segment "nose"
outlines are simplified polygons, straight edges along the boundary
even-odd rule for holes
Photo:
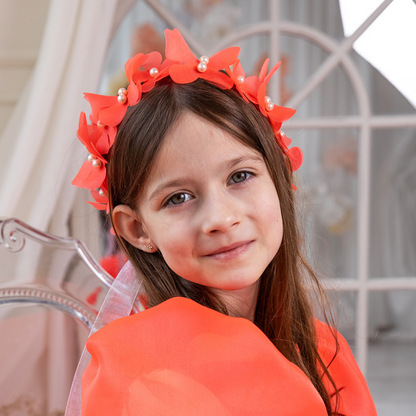
[[[228,198],[224,195],[218,195],[209,199],[209,202],[206,203],[201,213],[201,227],[203,232],[208,235],[211,235],[215,233],[224,233],[241,223],[241,213],[237,205],[238,204],[233,204],[232,198]]]

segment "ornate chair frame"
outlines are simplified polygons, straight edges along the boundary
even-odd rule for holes
[[[63,249],[76,252],[86,264],[97,278],[101,280],[104,284],[110,287],[114,279],[102,268],[82,241],[72,237],[60,237],[40,231],[15,218],[0,218],[0,240],[5,249],[11,252],[16,253],[22,251],[28,238],[41,244],[58,249]],[[0,286],[0,305],[9,304],[35,304],[47,306],[61,311],[73,317],[89,329],[91,329],[97,314],[97,312],[78,299],[67,293],[59,292],[37,284],[13,285],[13,282],[9,282]]]

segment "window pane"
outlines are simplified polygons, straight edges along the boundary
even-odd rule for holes
[[[370,277],[407,277],[416,276],[416,133],[415,129],[396,129],[374,130],[372,144],[371,196],[370,233]]]
[[[329,277],[353,278],[355,274],[356,253],[357,195],[357,143],[359,131],[355,129],[292,130],[288,128],[286,132],[293,141],[292,145],[301,147],[305,157],[304,163],[295,176],[295,184],[300,189],[296,193],[298,201],[299,216],[306,235],[306,248],[312,261],[316,263],[319,271]]]

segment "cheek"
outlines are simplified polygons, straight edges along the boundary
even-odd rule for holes
[[[260,226],[264,238],[264,242],[267,247],[267,255],[270,261],[275,255],[280,247],[283,236],[283,224],[279,200],[273,184],[266,189],[263,195],[267,195],[267,198],[263,197],[258,199],[258,204],[256,204],[257,215],[260,222],[259,226]]]
[[[168,266],[178,274],[181,275],[182,272],[180,270],[184,265],[181,260],[192,255],[192,246],[193,248],[192,236],[188,233],[183,231],[190,228],[178,222],[168,223],[160,221],[158,223],[154,223],[153,226],[149,227],[149,232],[151,237],[162,254]]]
[[[275,252],[279,249],[282,240],[283,234],[283,225],[280,208],[276,210],[270,210],[268,216],[264,216],[265,220],[263,224],[267,231],[267,236],[269,241]]]
[[[282,224],[282,220],[280,206],[278,200],[270,200],[268,204],[265,204],[265,208],[263,212],[263,222],[267,223],[271,225]]]
[[[282,219],[279,199],[273,184],[268,184],[260,195],[256,198],[257,202],[255,207],[261,222],[265,227],[270,228],[268,227],[275,228],[277,224],[282,228]]]

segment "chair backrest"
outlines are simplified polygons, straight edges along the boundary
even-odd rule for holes
[[[0,305],[11,304],[15,303],[18,304],[36,304],[51,307],[62,311],[75,318],[89,329],[91,329],[96,316],[97,315],[81,302],[70,296],[44,289],[33,287],[23,286],[13,286],[5,288],[0,288]]]
[[[97,315],[97,311],[104,297],[107,287],[111,286],[113,278],[105,272],[84,244],[75,238],[64,238],[42,232],[17,219],[0,217],[0,283],[0,415],[17,416],[31,414],[35,416],[54,416],[63,415],[73,376],[82,350],[89,332]]]
[[[13,218],[6,219],[0,219],[0,240],[4,248],[9,251],[15,253],[20,252],[24,249],[27,238],[43,245],[76,253],[79,257],[88,267],[91,271],[92,276],[96,276],[101,282],[110,287],[114,279],[103,269],[92,255],[84,243],[77,239],[70,237],[60,237],[40,231],[17,219]],[[97,311],[81,299],[78,299],[70,293],[66,293],[62,287],[58,289],[45,287],[43,284],[32,284],[16,285],[14,281],[9,281],[0,285],[0,305],[11,303],[39,304],[58,309],[74,317],[90,329],[97,313]]]

